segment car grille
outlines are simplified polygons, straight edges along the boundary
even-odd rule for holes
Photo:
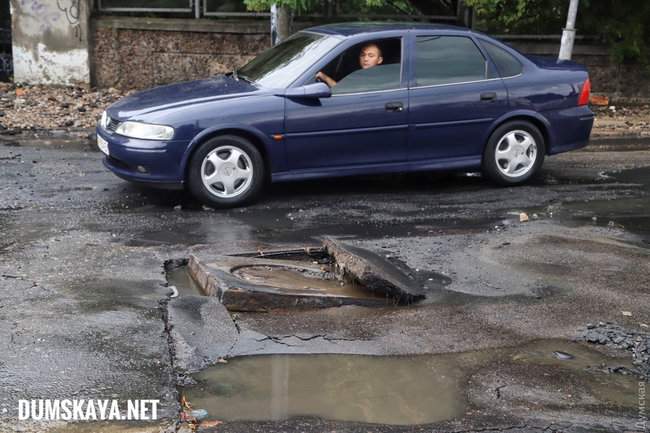
[[[120,124],[121,123],[117,120],[109,117],[108,120],[107,124],[106,129],[112,132],[115,132],[118,127]]]

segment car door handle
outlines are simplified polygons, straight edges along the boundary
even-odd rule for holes
[[[493,101],[497,99],[497,95],[496,92],[484,92],[486,93],[481,93],[480,97],[481,101]]]
[[[390,102],[385,104],[385,109],[388,111],[398,112],[402,112],[404,110],[404,106],[402,102]]]

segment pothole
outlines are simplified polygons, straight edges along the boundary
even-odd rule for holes
[[[278,308],[324,308],[344,305],[387,306],[417,302],[425,297],[422,285],[402,269],[380,256],[369,251],[354,247],[332,239],[326,239],[322,246],[288,250],[266,251],[233,255],[203,256],[191,255],[188,261],[167,262],[166,267],[170,284],[176,286],[180,294],[215,296],[231,311],[266,311]]]
[[[298,268],[279,265],[249,265],[233,269],[233,275],[251,283],[270,285],[285,293],[322,295],[329,296],[339,296],[357,298],[384,298],[376,293],[366,290],[361,286],[353,281],[340,280],[331,270],[316,271],[306,268]]]
[[[452,354],[405,356],[321,355],[277,355],[241,357],[209,368],[194,376],[196,384],[181,391],[184,397],[196,409],[206,409],[209,418],[225,421],[254,421],[283,420],[302,416],[317,417],[328,420],[399,425],[427,424],[460,418],[474,409],[497,399],[514,411],[525,411],[541,398],[552,398],[559,409],[578,409],[595,413],[606,408],[632,413],[638,403],[638,380],[633,375],[605,374],[601,368],[606,365],[631,367],[630,361],[610,357],[583,344],[556,340],[541,340],[522,346]]]

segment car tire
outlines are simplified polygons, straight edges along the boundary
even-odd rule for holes
[[[211,139],[201,144],[191,158],[188,170],[188,187],[191,193],[199,200],[210,207],[219,208],[228,208],[241,206],[252,202],[258,197],[264,185],[266,176],[266,168],[262,157],[258,149],[245,138],[234,135],[223,135]]]
[[[535,125],[526,121],[512,121],[499,126],[491,135],[484,150],[482,168],[484,176],[498,184],[508,186],[521,184],[525,182],[537,173],[543,164],[546,150],[546,145],[543,135]]]

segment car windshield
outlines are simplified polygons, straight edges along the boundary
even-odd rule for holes
[[[267,50],[255,58],[236,72],[239,77],[254,82],[262,87],[277,88],[286,88],[311,66],[341,41],[337,38],[313,33],[300,32],[272,48]]]

